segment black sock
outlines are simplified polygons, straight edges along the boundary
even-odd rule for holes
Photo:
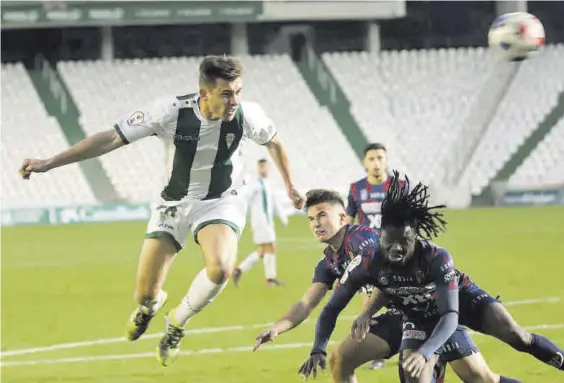
[[[530,353],[531,355],[545,363],[555,367],[560,370],[564,370],[564,350],[561,349],[548,339],[540,335],[536,334],[532,334],[533,339],[531,344],[526,352]]]
[[[506,377],[502,376],[500,376],[500,383],[521,383],[521,381]]]

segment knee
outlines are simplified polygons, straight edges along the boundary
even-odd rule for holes
[[[356,381],[354,378],[354,373],[355,367],[353,364],[354,362],[348,358],[347,359],[346,353],[344,354],[337,349],[330,354],[329,361],[329,366],[334,383],[335,382],[349,382]]]
[[[207,264],[206,268],[207,274],[211,281],[217,284],[221,284],[228,280],[233,270],[233,265],[228,264],[218,261],[216,262],[211,262]]]
[[[501,340],[512,346],[514,348],[519,351],[526,351],[532,342],[532,334],[528,332],[522,328],[517,326],[512,326],[503,330],[501,336]]]
[[[330,370],[333,374],[339,370],[339,367],[342,361],[342,358],[340,354],[337,350],[335,350],[330,353],[329,360],[329,366]]]

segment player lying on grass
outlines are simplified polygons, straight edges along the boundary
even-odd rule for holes
[[[339,286],[322,312],[316,327],[316,339],[310,358],[301,366],[300,373],[306,378],[317,373],[317,367],[324,367],[326,348],[338,315],[362,286],[375,286],[381,288],[393,305],[404,314],[401,367],[406,373],[405,380],[412,382],[431,382],[434,366],[440,354],[464,381],[489,382],[501,381],[499,376],[490,371],[478,350],[463,327],[458,325],[458,277],[451,258],[448,253],[429,242],[416,238],[416,232],[428,236],[435,235],[441,230],[444,223],[440,214],[427,207],[427,189],[419,183],[410,193],[408,184],[401,185],[396,172],[382,207],[382,237],[369,228],[358,226],[347,226],[342,223],[344,235],[333,238],[333,246],[342,248],[345,254],[354,256],[342,277]],[[324,240],[323,210],[313,217],[308,208],[308,218],[315,223],[312,228],[317,239]],[[369,343],[365,343],[363,347],[369,347]],[[371,336],[374,342],[380,341]]]
[[[225,287],[235,264],[239,237],[245,225],[246,215],[246,204],[241,195],[243,159],[241,150],[249,140],[267,147],[285,183],[288,195],[296,208],[302,208],[303,198],[294,187],[284,146],[276,137],[277,130],[258,103],[241,101],[242,84],[242,66],[239,60],[226,56],[208,56],[202,60],[199,72],[199,92],[182,96],[159,99],[148,108],[138,109],[114,125],[112,129],[92,135],[49,159],[25,159],[20,169],[23,178],[28,179],[32,173],[45,172],[58,167],[100,156],[133,142],[151,136],[156,136],[174,144],[174,159],[170,177],[152,211],[140,255],[134,299],[139,306],[131,315],[126,327],[126,337],[133,342],[146,331],[150,321],[166,302],[167,294],[162,289],[168,271],[178,252],[186,245],[190,230],[202,250],[206,267],[197,274],[181,303],[166,316],[167,330],[157,349],[157,357],[162,365],[167,365],[178,354],[180,342],[184,335],[184,327],[191,318],[205,308]],[[146,182],[156,182],[148,175]]]

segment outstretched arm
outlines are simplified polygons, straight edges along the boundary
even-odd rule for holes
[[[352,299],[358,290],[353,287],[349,286],[346,283],[339,286],[335,291],[328,302],[323,309],[318,319],[315,330],[315,338],[311,353],[321,353],[325,355],[329,341],[336,324],[337,319],[339,315]]]
[[[150,108],[136,110],[127,117],[122,119],[114,125],[114,129],[103,131],[90,136],[75,144],[66,150],[48,159],[25,159],[19,170],[22,177],[27,180],[33,172],[45,172],[58,167],[78,162],[103,155],[133,141],[156,134],[161,130],[164,122],[172,117],[176,98],[166,98],[155,101]]]
[[[90,136],[84,139],[62,152],[50,158],[43,160],[25,159],[20,169],[20,173],[24,179],[28,179],[32,172],[44,172],[62,166],[78,162],[103,155],[120,147],[125,144],[118,132],[114,129],[110,129]]]
[[[323,298],[329,289],[329,285],[315,281],[308,289],[302,298],[291,306],[287,313],[278,321],[272,325],[269,329],[264,331],[256,337],[256,343],[253,351],[255,351],[263,344],[274,340],[279,335],[296,327],[307,319],[307,318]]]
[[[328,285],[321,283],[313,283],[308,289],[302,298],[298,302],[294,303],[285,315],[277,322],[273,326],[277,331],[279,335],[296,327],[309,317],[312,311],[315,309],[326,294],[329,289]]]

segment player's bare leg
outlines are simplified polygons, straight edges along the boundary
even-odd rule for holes
[[[129,340],[133,341],[139,338],[146,330],[150,321],[167,300],[167,294],[162,289],[168,271],[177,254],[177,250],[171,239],[167,237],[161,237],[157,238],[148,238],[144,240],[139,261],[134,298],[135,302],[140,305],[131,315],[126,328],[126,336]]]
[[[419,377],[411,377],[410,374],[404,371],[403,374],[405,383],[427,383],[432,382],[434,374],[434,367],[438,360],[438,355],[434,355],[429,358],[425,366]],[[417,350],[407,349],[400,352],[400,369],[402,368],[401,365],[402,361],[408,358],[412,353],[417,352]]]
[[[468,383],[521,383],[517,380],[501,376],[490,369],[481,353],[476,353],[449,363],[452,369],[463,382]]]
[[[252,253],[243,260],[240,265],[233,270],[232,276],[232,280],[235,286],[238,286],[240,280],[243,274],[251,269],[253,265],[263,259],[265,252],[262,245],[258,245],[257,250]]]
[[[501,303],[496,302],[488,305],[484,308],[482,320],[482,331],[489,335],[493,336],[506,343],[518,351],[525,352],[530,354],[539,360],[560,370],[564,370],[564,351],[546,338],[540,335],[530,333],[521,327]]]
[[[267,283],[270,286],[281,286],[285,284],[277,279],[276,256],[276,247],[275,243],[269,243],[261,245],[264,252],[263,263],[264,267],[264,271]]]
[[[241,278],[244,273],[251,269],[253,265],[262,259],[263,261],[265,277],[268,285],[275,286],[280,286],[284,284],[276,278],[276,261],[275,252],[276,248],[274,243],[269,243],[265,244],[259,244],[256,251],[252,253],[244,259],[238,267],[234,269],[232,277],[233,282],[237,287]]]
[[[167,329],[157,348],[157,357],[162,366],[168,366],[179,353],[179,346],[184,334],[184,327],[192,317],[204,309],[226,286],[230,275],[235,265],[238,241],[237,235],[231,227],[225,224],[210,224],[201,229],[197,234],[197,238],[203,253],[206,266],[194,279],[186,295],[179,306],[169,312],[166,317]]]
[[[364,339],[360,342],[356,341],[349,336],[339,344],[335,350],[330,355],[329,364],[333,380],[333,382],[346,383],[356,383],[357,381],[354,372],[356,368],[369,361],[374,360],[381,360],[387,357],[390,352],[390,348],[387,342],[374,334],[368,333]]]

